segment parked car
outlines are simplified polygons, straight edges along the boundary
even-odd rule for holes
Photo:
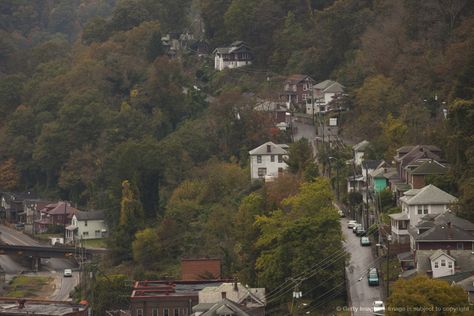
[[[378,272],[376,268],[370,268],[368,271],[368,285],[371,286],[378,286],[379,284],[379,276]]]
[[[373,311],[374,315],[384,315],[385,309],[385,307],[383,301],[374,301],[373,304]]]
[[[360,242],[361,246],[370,246],[371,243],[369,237],[363,236],[360,238]]]
[[[24,225],[25,227],[24,223],[17,223],[16,222],[15,227],[17,230],[21,230],[24,229]]]
[[[365,229],[361,226],[358,226],[356,229],[355,234],[358,236],[364,236],[366,233]]]
[[[352,229],[354,234],[355,232],[356,234],[356,231],[358,227],[362,227],[362,224],[357,223]]]
[[[72,270],[70,269],[65,269],[64,272],[63,276],[66,277],[72,277]]]
[[[357,221],[355,220],[349,220],[347,226],[349,228],[353,228],[356,224],[357,226]]]

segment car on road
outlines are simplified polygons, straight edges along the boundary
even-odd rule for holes
[[[70,269],[65,269],[64,272],[63,276],[66,277],[72,277],[72,270]]]
[[[361,226],[358,226],[355,231],[355,234],[358,236],[364,236],[366,233],[365,229]]]
[[[363,236],[360,238],[360,242],[361,246],[370,246],[371,243],[369,237],[365,236]]]
[[[384,315],[385,309],[385,307],[383,301],[374,301],[373,304],[373,311],[374,315]]]
[[[368,281],[368,285],[371,286],[378,286],[379,284],[379,276],[378,272],[376,268],[370,268],[368,271],[368,278],[367,276]]]
[[[353,233],[355,234],[358,227],[362,227],[362,224],[357,223],[352,229]]]
[[[357,226],[357,221],[355,220],[349,220],[347,226],[349,228],[353,228],[356,224]]]

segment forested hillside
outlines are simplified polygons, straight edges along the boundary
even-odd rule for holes
[[[347,87],[349,113],[343,116],[342,137],[355,140],[369,139],[373,157],[391,159],[397,146],[419,143],[434,144],[444,149],[453,168],[448,182],[451,192],[461,196],[461,215],[474,220],[474,2],[466,0],[388,1],[382,0],[159,0],[5,0],[0,2],[0,189],[10,191],[33,191],[44,197],[71,200],[80,207],[106,210],[113,235],[110,242],[113,263],[132,262],[136,278],[177,275],[177,265],[181,256],[217,256],[222,257],[225,277],[237,276],[246,283],[275,288],[289,276],[301,272],[314,259],[341,248],[337,217],[329,201],[333,198],[324,179],[316,178],[317,169],[306,160],[293,169],[293,173],[266,187],[249,183],[248,150],[268,141],[287,142],[287,135],[277,133],[260,113],[253,111],[256,96],[276,98],[281,88],[281,77],[296,73],[306,74],[318,81],[333,79]],[[208,43],[210,50],[242,39],[253,49],[256,58],[253,66],[218,73],[213,71],[213,55],[201,58],[186,48],[171,60],[160,38],[171,32],[192,32],[195,38]],[[321,235],[321,240],[294,240],[295,236]],[[313,291],[313,298],[326,290],[324,286]]]

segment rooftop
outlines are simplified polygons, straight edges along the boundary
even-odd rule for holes
[[[48,301],[28,299],[24,299],[24,307],[20,307],[19,299],[15,298],[0,298],[0,314],[7,315],[45,315],[43,316],[49,315],[53,316],[60,315],[72,315],[72,313],[83,312],[88,310],[88,305],[84,304],[75,304],[70,302]]]
[[[249,152],[250,155],[268,155],[273,154],[271,155],[279,154],[286,155],[287,153],[288,145],[284,144],[274,144],[273,142],[269,141],[257,147],[250,151]],[[271,147],[266,147],[269,146]]]
[[[426,186],[421,189],[412,197],[404,200],[409,205],[424,205],[428,204],[435,205],[435,204],[439,205],[457,203],[457,198],[431,184]],[[409,190],[405,195],[410,192]]]

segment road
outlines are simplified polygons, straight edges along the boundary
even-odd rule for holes
[[[78,283],[79,279],[76,272],[71,278],[63,278],[62,276],[65,268],[74,268],[75,264],[67,259],[50,258],[52,259],[42,259],[42,264],[40,268],[42,274],[49,274],[55,278],[56,290],[51,299],[65,299],[69,297],[69,293]],[[3,225],[0,225],[0,236],[4,243],[15,245],[19,245],[40,246],[39,242],[26,235],[21,232]],[[26,266],[21,263],[14,260],[9,256],[0,255],[0,264],[5,271],[8,279],[21,272],[31,270],[31,267]]]
[[[346,250],[350,253],[351,257],[350,262],[346,269],[350,299],[349,306],[354,315],[374,315],[371,311],[372,303],[376,300],[381,300],[381,286],[369,286],[367,279],[367,272],[369,268],[376,266],[380,259],[375,259],[373,255],[370,247],[364,247],[360,246],[360,238],[353,233],[352,230],[347,228],[348,219],[344,218],[341,221],[342,232],[345,239],[345,244]]]

